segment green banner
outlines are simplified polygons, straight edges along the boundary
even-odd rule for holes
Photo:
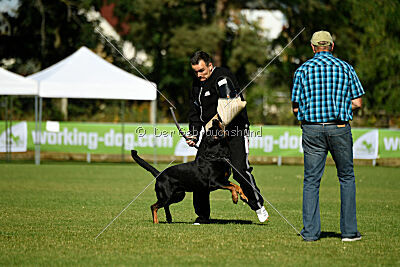
[[[188,147],[180,136],[174,124],[160,124],[156,126],[149,124],[136,124],[129,123],[124,125],[111,123],[51,122],[43,122],[41,136],[40,134],[41,151],[89,153],[96,154],[120,154],[122,149],[128,153],[132,149],[138,150],[141,154],[180,155],[189,155],[195,153],[195,149]],[[286,127],[280,126],[251,126],[248,140],[250,154],[254,156],[302,156],[301,135],[301,127],[291,126]],[[355,158],[373,159],[378,157],[383,158],[395,158],[400,157],[400,130],[353,128],[354,152]],[[34,150],[35,128],[35,122],[13,122],[13,128],[9,127],[9,140],[12,144],[12,151],[17,152],[29,150]],[[5,122],[0,122],[0,151],[5,152]],[[183,123],[182,128],[188,128]]]

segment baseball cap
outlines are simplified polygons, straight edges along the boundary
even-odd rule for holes
[[[333,41],[332,37],[330,33],[326,31],[318,31],[314,33],[311,39],[311,43],[316,46],[328,46],[332,44],[333,42]],[[318,44],[321,42],[328,42],[324,44]]]

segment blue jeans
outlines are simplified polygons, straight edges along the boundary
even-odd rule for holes
[[[303,236],[306,240],[316,240],[320,238],[321,229],[319,203],[319,191],[320,183],[324,170],[328,151],[330,152],[335,162],[340,185],[341,204],[340,223],[340,228],[342,237],[354,237],[357,233],[356,206],[356,196],[355,179],[353,165],[353,143],[350,124],[346,124],[343,128],[336,125],[302,125],[302,142],[304,153],[304,176],[303,199],[303,221],[304,227],[301,232]]]

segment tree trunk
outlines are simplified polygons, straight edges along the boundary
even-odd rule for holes
[[[39,9],[39,11],[41,15],[41,27],[40,31],[41,35],[41,56],[44,57],[45,55],[45,45],[46,41],[45,24],[46,24],[45,17],[45,11],[44,6],[41,0],[37,0],[37,4]]]
[[[218,0],[216,4],[216,22],[218,29],[222,32],[223,36],[225,36],[226,28],[226,15],[228,14],[227,9],[227,0]],[[214,63],[217,67],[222,65],[223,57],[223,53],[224,39],[222,39],[218,44],[214,57]]]
[[[68,119],[68,99],[66,98],[61,98],[60,109],[61,112],[63,116],[64,121],[67,121]]]

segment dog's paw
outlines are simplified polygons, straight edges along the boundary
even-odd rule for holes
[[[240,195],[240,199],[245,202],[248,202],[248,198],[245,196],[243,192],[241,192]]]
[[[232,191],[232,200],[234,204],[237,204],[238,202],[238,195],[236,191]]]
[[[132,156],[136,156],[138,154],[136,150],[131,150],[131,154]]]

